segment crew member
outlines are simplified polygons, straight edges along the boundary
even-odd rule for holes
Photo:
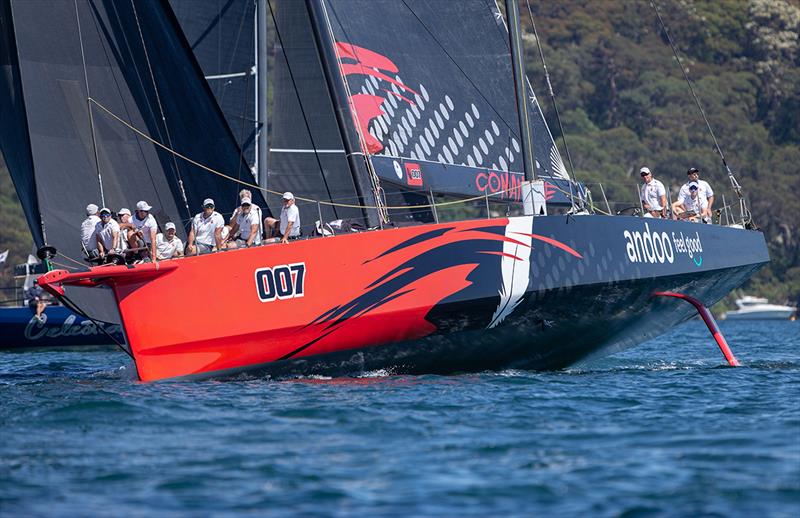
[[[640,196],[645,213],[645,217],[649,217],[662,218],[666,217],[666,191],[662,183],[658,180],[654,179],[653,175],[648,167],[641,167],[640,174],[644,183],[643,184],[640,191]]]
[[[176,225],[172,222],[167,222],[164,227],[166,232],[162,233],[158,233],[156,238],[158,259],[161,260],[174,258],[183,256],[183,243],[176,235]]]
[[[128,241],[130,231],[135,231],[135,227],[131,222],[132,213],[128,208],[121,208],[117,214],[117,220],[120,227],[120,246],[123,253],[128,247]]]
[[[239,207],[236,211],[237,215],[235,219],[232,223],[230,234],[236,240],[228,244],[229,248],[237,248],[248,247],[261,244],[260,226],[259,217],[255,211],[250,198],[243,198]]]
[[[46,295],[43,289],[34,281],[33,285],[24,292],[27,299],[27,303],[29,308],[37,320],[42,323],[46,322],[47,317],[44,313],[47,305]]]
[[[295,200],[294,195],[290,192],[285,192],[282,197],[283,205],[280,215],[280,221],[270,217],[265,218],[264,222],[270,236],[274,235],[276,225],[280,233],[279,240],[282,243],[286,243],[291,239],[296,239],[301,235],[299,210],[295,204]],[[270,241],[274,241],[278,240],[277,237]]]
[[[96,226],[95,235],[96,246],[100,258],[106,262],[111,262],[112,256],[120,253],[120,226],[112,217],[111,210],[105,207],[100,210],[100,221]]]
[[[689,185],[693,182],[697,184],[698,188],[698,196],[699,196],[707,201],[708,209],[707,208],[708,217],[710,218],[712,211],[714,200],[714,193],[709,183],[699,179],[699,169],[692,167],[687,172],[688,181],[680,188],[678,201],[673,204],[673,212],[678,216],[680,215],[675,211],[676,207],[680,210],[679,206],[681,198],[686,198],[690,195],[689,190]]]
[[[81,224],[81,239],[84,250],[88,257],[90,254],[90,250],[94,249],[93,237],[97,225],[100,221],[98,214],[97,216],[98,208],[97,204],[90,204],[86,206],[86,211],[87,217]]]
[[[222,230],[225,225],[224,218],[215,209],[214,199],[208,198],[203,201],[203,211],[194,216],[187,241],[187,254],[201,254],[211,252],[215,247],[222,250],[223,244]]]
[[[240,212],[241,205],[241,201],[246,198],[251,200],[251,210],[255,215],[259,223],[259,236],[263,235],[262,224],[262,212],[260,208],[256,203],[252,203],[252,194],[250,190],[246,189],[242,189],[239,193],[240,202],[240,206],[237,206],[230,218],[229,223],[230,227],[232,227],[236,221],[236,219]]]
[[[678,202],[674,205],[679,210],[675,213],[679,219],[687,219],[694,222],[698,222],[701,218],[705,221],[710,221],[710,213],[707,199],[699,193],[699,185],[695,182],[689,182],[688,187],[689,196],[684,195],[682,189]]]
[[[153,208],[145,201],[139,201],[136,206],[136,212],[130,220],[134,227],[134,231],[129,233],[129,246],[132,248],[144,248],[139,255],[143,259],[149,256],[153,260],[157,260],[156,247],[157,223],[154,216],[149,211]]]

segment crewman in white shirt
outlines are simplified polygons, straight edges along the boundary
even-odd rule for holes
[[[699,169],[692,167],[687,172],[688,181],[680,188],[678,200],[673,205],[673,213],[680,218],[681,204],[681,199],[686,199],[690,196],[689,187],[693,181],[698,187],[698,196],[707,201],[707,213],[702,216],[706,218],[711,218],[712,210],[715,197],[714,192],[709,183],[703,180],[699,179]]]
[[[294,195],[290,192],[285,192],[282,197],[283,205],[280,216],[280,221],[270,217],[265,218],[265,225],[268,230],[268,235],[273,236],[277,225],[280,233],[279,240],[282,243],[286,243],[291,239],[296,239],[301,235],[299,210],[295,204],[295,200]],[[279,238],[274,238],[269,241],[275,242]]]
[[[228,248],[243,248],[261,244],[260,226],[259,217],[253,210],[253,205],[250,198],[243,198],[239,207],[236,212],[237,214],[230,231],[230,235],[236,240],[228,244]]]
[[[135,227],[131,222],[132,213],[128,208],[121,208],[117,214],[117,220],[120,227],[120,241],[121,249],[123,252],[128,249],[128,239],[130,231],[135,231]]]
[[[131,220],[135,230],[128,233],[129,245],[132,248],[147,248],[139,254],[141,258],[150,257],[153,261],[157,260],[156,245],[156,238],[158,226],[154,216],[149,211],[153,208],[145,201],[139,201],[136,206],[136,210]]]
[[[648,167],[641,167],[640,174],[644,182],[640,191],[640,196],[645,213],[645,217],[663,218],[666,217],[666,191],[663,185],[660,181],[653,178],[653,175]]]
[[[676,214],[679,219],[687,219],[694,222],[698,222],[702,219],[707,222],[710,215],[707,198],[699,193],[699,184],[691,181],[688,185],[688,196],[681,191],[678,202],[676,202],[676,208],[679,209]]]
[[[256,203],[252,203],[252,194],[250,190],[246,189],[242,189],[239,193],[240,202],[240,206],[237,207],[232,214],[229,223],[232,228],[240,212],[241,208],[241,200],[246,198],[251,200],[251,210],[255,215],[259,222],[259,238],[263,234],[261,225],[262,219],[262,212],[260,208]]]
[[[98,206],[95,204],[90,204],[86,206],[86,211],[87,217],[81,224],[81,239],[84,249],[88,254],[90,250],[94,249],[94,239],[93,239],[97,224],[101,221],[97,214],[98,210]]]
[[[120,253],[120,228],[118,223],[112,218],[112,214],[110,209],[104,207],[100,211],[100,222],[97,223],[94,235],[99,256],[105,262],[111,262],[111,256],[116,255]]]
[[[203,211],[194,216],[187,241],[187,253],[191,255],[207,253],[212,251],[216,247],[217,251],[223,248],[222,230],[225,225],[224,219],[221,214],[215,211],[215,204],[213,199],[208,198],[203,201]]]
[[[159,233],[156,238],[158,259],[161,260],[170,259],[183,256],[183,243],[176,235],[176,225],[172,222],[167,222],[164,227],[165,229],[165,233]]]

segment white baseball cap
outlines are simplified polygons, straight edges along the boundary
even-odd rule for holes
[[[145,201],[139,201],[136,205],[136,209],[140,211],[149,211],[153,208]]]
[[[122,208],[118,211],[118,215],[131,215],[131,211],[127,208]]]
[[[647,174],[651,174],[651,172],[649,168],[647,167],[642,167],[640,170],[640,174],[643,173]]]
[[[101,215],[105,213],[111,216],[112,212],[109,208],[105,207],[103,207],[99,212]]]
[[[86,207],[86,211],[87,215],[93,215],[97,213],[98,211],[98,206],[95,204],[88,204]]]
[[[175,224],[172,222],[167,222],[165,225],[165,230],[171,230],[169,229],[175,230],[176,228]]]
[[[215,206],[214,200],[210,198],[208,198],[203,201],[203,206],[210,205]]]
[[[282,196],[282,199],[287,200],[292,200],[294,199],[294,195],[290,192],[286,191]]]
[[[240,205],[251,205],[252,203],[252,202],[251,198],[247,197],[245,197],[241,199]]]

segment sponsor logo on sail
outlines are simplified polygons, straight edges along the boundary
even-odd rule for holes
[[[702,242],[698,231],[695,236],[685,235],[681,232],[673,233],[653,231],[649,228],[649,224],[645,223],[645,231],[636,231],[624,230],[623,235],[626,242],[626,251],[629,261],[633,263],[647,263],[656,264],[673,263],[677,254],[685,254],[699,267],[702,263],[702,258],[699,254],[703,252]]]
[[[421,168],[419,164],[415,163],[405,163],[406,179],[408,186],[423,186],[423,178]]]

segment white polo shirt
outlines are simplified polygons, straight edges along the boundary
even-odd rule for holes
[[[290,220],[293,224],[289,237],[295,237],[300,235],[300,225],[299,210],[295,204],[290,205],[288,208],[283,205],[280,216],[280,232],[282,237],[285,233]]]
[[[146,244],[149,245],[151,244],[151,239],[150,230],[157,232],[157,224],[155,219],[152,214],[148,214],[144,220],[139,220],[135,214],[131,217],[131,222],[137,230],[141,230],[143,235],[143,239]]]
[[[698,185],[698,197],[701,197],[706,200],[715,195],[709,183],[703,180],[697,180],[696,182]],[[685,196],[690,196],[689,187],[690,182],[686,182],[681,188],[679,194],[679,198]]]
[[[113,249],[113,233],[115,232],[119,234],[120,230],[119,224],[115,220],[110,218],[108,222],[104,225],[101,221],[96,224],[97,240],[101,243],[106,251],[109,251]],[[117,251],[121,248],[118,240]]]
[[[100,218],[96,215],[91,215],[84,220],[81,225],[81,239],[84,246],[88,249],[94,248],[94,243],[92,239],[98,223],[100,223]]]
[[[218,212],[214,211],[207,219],[202,212],[198,214],[193,218],[192,225],[196,242],[202,244],[214,247],[216,245],[215,236],[215,229],[225,227],[224,218]]]
[[[698,194],[696,198],[692,198],[690,194],[684,195],[682,189],[679,195],[679,200],[680,202],[688,212],[693,212],[699,215],[704,209],[708,207],[708,200],[701,194],[698,188]]]
[[[645,203],[647,203],[652,211],[659,211],[664,208],[661,203],[661,196],[666,196],[666,191],[662,183],[658,180],[652,179],[650,183],[643,184],[640,191],[641,200]]]
[[[166,239],[165,235],[163,233],[159,233],[156,240],[157,252],[157,256],[159,260],[168,259],[173,258],[178,250],[183,250],[183,242],[176,236],[170,241]]]
[[[252,229],[252,225],[257,225],[256,235],[253,240],[253,244],[256,245],[261,244],[260,225],[258,213],[255,209],[258,207],[251,207],[250,211],[247,215],[240,211],[236,218],[236,223],[238,224],[240,231],[240,238],[246,241],[250,238],[251,231]]]

